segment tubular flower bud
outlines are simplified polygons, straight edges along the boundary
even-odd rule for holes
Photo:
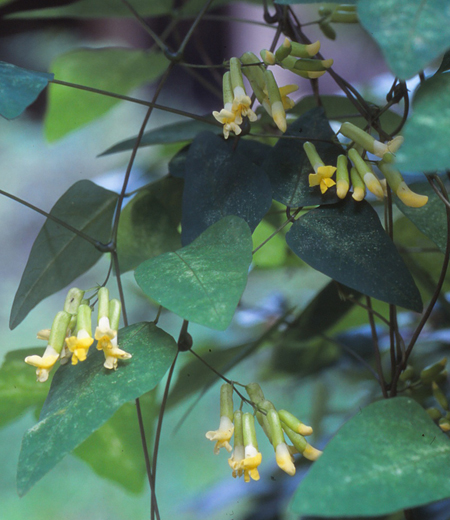
[[[292,414],[285,410],[279,410],[278,412],[281,422],[290,428],[295,432],[296,432],[303,436],[310,436],[313,432],[313,428],[304,424]]]
[[[357,151],[353,148],[349,150],[348,155],[352,161],[364,183],[369,191],[370,191],[379,198],[382,199],[384,195],[383,189],[378,179],[375,175],[370,164],[366,161],[364,161]]]
[[[268,66],[274,65],[276,64],[276,60],[275,56],[272,52],[265,49],[264,49],[260,51],[260,54],[263,62]]]
[[[37,332],[37,339],[43,340],[48,342],[50,335],[50,329],[43,329]]]
[[[440,421],[438,422],[439,426],[443,432],[449,432],[450,430],[450,421],[448,418],[444,417],[438,420]]]
[[[229,442],[234,432],[233,419],[233,402],[232,395],[233,389],[229,383],[222,385],[220,393],[220,422],[218,430],[212,431],[208,431],[205,437],[212,441],[217,441],[214,450],[214,454],[218,454],[222,447],[231,452],[232,448]]]
[[[228,139],[230,131],[232,131],[237,135],[241,134],[241,129],[239,126],[242,122],[242,118],[240,114],[233,111],[233,103],[234,97],[231,82],[230,72],[226,72],[223,77],[223,90],[224,108],[219,112],[213,110],[213,115],[215,119],[224,125],[223,130],[224,138]]]
[[[245,473],[242,467],[242,464],[245,457],[245,452],[243,432],[243,414],[241,410],[236,410],[233,417],[234,427],[234,450],[231,457],[228,460],[229,466],[233,469],[232,474],[233,478],[240,477]]]
[[[382,161],[378,162],[378,167],[386,178],[387,182],[392,190],[406,206],[419,208],[425,205],[428,201],[428,197],[426,196],[415,193],[407,186],[401,174],[392,163],[394,159],[391,153],[386,153]]]
[[[340,199],[344,199],[348,193],[349,187],[349,175],[347,163],[347,157],[344,155],[339,155],[337,161],[336,182],[336,186],[337,194]]]
[[[263,104],[263,102],[267,96],[265,80],[264,76],[265,68],[261,65],[259,60],[256,55],[250,52],[247,52],[242,55],[240,59],[243,65],[242,71],[249,81],[253,91],[260,103]]]
[[[286,37],[282,45],[276,50],[275,55],[277,61],[280,62],[285,58],[291,53],[291,43],[289,39],[287,38]]]
[[[297,59],[292,56],[289,56],[280,63],[283,67],[293,71],[304,71],[306,72],[319,71],[323,72],[330,68],[333,65],[334,61],[333,59],[321,60],[312,59],[308,58],[301,59]]]
[[[293,476],[296,472],[292,457],[285,442],[280,419],[278,413],[273,409],[267,411],[267,419],[269,424],[272,444],[276,454],[276,460],[278,467],[290,475]]]
[[[250,107],[251,103],[251,99],[246,93],[243,81],[240,62],[237,58],[231,58],[230,63],[230,74],[231,82],[234,98],[232,104],[232,112],[236,114],[236,123],[241,124],[242,120],[242,117],[248,117],[250,121],[256,121],[257,117],[256,115]]]
[[[48,345],[42,357],[37,355],[28,356],[25,358],[25,362],[37,368],[36,373],[38,383],[47,381],[49,373],[60,356],[61,351],[63,347],[66,335],[67,329],[71,316],[68,312],[60,311],[55,316],[49,336]]]
[[[291,441],[296,449],[306,458],[313,461],[320,457],[322,453],[320,450],[318,450],[309,444],[303,436],[295,432],[290,428],[286,425],[283,425],[283,429],[288,437]]]
[[[434,397],[439,404],[443,409],[447,411],[449,410],[449,406],[448,401],[446,397],[435,381],[433,381],[432,384],[432,392]]]
[[[256,434],[253,415],[246,413],[243,416],[243,435],[245,450],[245,457],[240,466],[244,473],[244,481],[249,483],[250,479],[259,480],[260,476],[257,468],[261,464],[262,456],[258,449],[258,446],[256,438]]]
[[[87,353],[94,340],[92,337],[91,326],[91,308],[87,305],[81,305],[78,307],[77,318],[77,336],[72,336],[65,339],[67,347],[72,353],[72,364],[74,365],[78,363],[78,361],[83,361],[86,359]]]
[[[369,152],[381,158],[387,153],[395,153],[404,142],[404,138],[401,136],[397,136],[392,140],[385,144],[377,140],[371,135],[358,127],[349,122],[346,122],[342,124],[339,132],[359,145]]]
[[[445,357],[437,363],[428,366],[423,369],[420,374],[420,378],[423,383],[431,383],[445,368],[447,362],[447,358]]]
[[[66,312],[70,314],[76,314],[79,306],[84,296],[85,291],[83,291],[77,288],[71,288],[68,292],[65,301],[63,309]]]
[[[352,198],[357,201],[362,201],[364,198],[366,193],[364,181],[363,181],[355,167],[352,167],[350,171],[350,175],[353,188]]]
[[[285,132],[287,127],[285,111],[278,86],[272,72],[268,70],[264,73],[266,82],[271,110],[272,117],[275,123],[279,129],[283,132]]]
[[[295,42],[291,42],[291,50],[290,54],[295,57],[302,58],[310,58],[315,55],[319,52],[321,45],[319,40],[311,44],[306,45]]]

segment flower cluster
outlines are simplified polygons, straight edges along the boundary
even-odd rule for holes
[[[319,186],[323,195],[329,188],[336,185],[336,192],[339,198],[344,199],[350,188],[350,181],[353,188],[352,196],[355,201],[362,201],[366,195],[366,189],[373,193],[377,198],[382,199],[387,195],[387,185],[393,191],[404,204],[410,207],[421,207],[427,203],[428,197],[413,192],[406,184],[400,172],[394,166],[395,158],[394,154],[403,143],[403,136],[397,136],[387,143],[382,143],[369,134],[351,123],[347,122],[341,126],[339,133],[352,140],[352,144],[348,151],[347,156],[341,154],[337,160],[336,166],[326,166],[318,154],[314,145],[308,141],[303,145],[305,152],[314,170],[309,176],[309,187]],[[385,178],[380,180],[376,174],[370,162],[364,159],[366,151],[380,158],[376,165]],[[349,174],[348,158],[352,163]],[[332,178],[336,172],[336,181]]]
[[[117,338],[121,308],[120,302],[115,299],[110,300],[108,289],[102,286],[97,293],[98,301],[98,324],[92,338],[91,319],[92,310],[88,300],[84,299],[84,291],[76,288],[70,289],[66,298],[63,311],[58,312],[53,321],[51,329],[45,329],[38,332],[37,338],[47,341],[47,347],[42,357],[37,355],[28,356],[24,359],[26,363],[36,367],[37,381],[44,382],[48,379],[49,373],[59,358],[61,364],[66,364],[71,357],[72,365],[85,361],[89,349],[96,338],[98,350],[103,350],[105,357],[104,368],[113,369],[117,368],[118,359],[128,359],[133,356],[118,347]]]
[[[217,455],[222,447],[232,454],[228,461],[234,478],[244,476],[245,483],[254,480],[260,480],[258,468],[262,461],[262,457],[258,447],[254,415],[274,448],[276,461],[279,467],[291,476],[295,474],[295,468],[293,455],[299,453],[310,460],[316,460],[322,453],[310,445],[304,438],[313,432],[312,428],[304,424],[286,410],[277,411],[272,403],[265,398],[260,386],[256,383],[252,383],[245,387],[256,414],[244,413],[240,409],[233,412],[233,387],[229,384],[222,385],[220,395],[220,424],[218,430],[206,432],[206,436],[209,440],[216,441],[214,451]],[[234,450],[229,443],[234,433]],[[293,445],[286,444],[285,435],[286,435]]]
[[[232,130],[237,136],[242,132],[241,125],[245,116],[252,122],[258,118],[251,108],[251,98],[247,95],[243,80],[243,74],[247,77],[255,96],[281,131],[285,132],[287,127],[285,111],[293,107],[295,103],[287,96],[298,89],[298,85],[289,85],[279,88],[272,72],[266,68],[272,65],[278,65],[304,78],[317,78],[324,74],[333,64],[333,60],[324,60],[310,59],[320,51],[320,41],[309,45],[303,45],[286,38],[284,42],[275,53],[265,50],[261,51],[262,62],[251,51],[244,54],[239,58],[230,58],[230,71],[225,73],[223,79],[223,95],[224,107],[220,112],[214,111],[213,115],[223,126],[223,133],[226,140]]]

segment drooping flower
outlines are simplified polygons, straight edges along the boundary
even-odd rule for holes
[[[220,112],[213,111],[213,115],[215,119],[223,125],[223,134],[225,139],[228,139],[229,135],[232,130],[238,136],[242,131],[237,121],[243,122],[240,118],[236,119],[236,113],[231,110],[232,106],[231,104],[226,104],[226,108],[222,108]]]
[[[72,352],[72,364],[74,365],[78,363],[78,361],[83,361],[86,359],[87,353],[94,340],[92,337],[91,328],[91,314],[92,312],[90,306],[82,303],[78,308],[77,315],[77,334],[66,338],[66,345],[69,351]]]
[[[337,168],[333,166],[325,166],[314,145],[309,142],[305,142],[303,147],[308,158],[315,172],[316,173],[309,174],[309,187],[319,186],[322,194],[324,194],[328,189],[337,183],[332,178]]]
[[[208,440],[215,441],[214,454],[218,454],[221,448],[225,448],[229,452],[233,451],[229,442],[234,433],[233,416],[233,399],[232,397],[233,389],[231,385],[226,383],[221,386],[220,395],[220,418],[219,429],[212,431],[208,431],[205,436]]]

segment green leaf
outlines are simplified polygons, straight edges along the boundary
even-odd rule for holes
[[[47,86],[49,81],[53,79],[54,75],[50,73],[45,73],[33,71],[21,68],[11,64],[0,61],[0,115],[7,119],[11,120],[21,115],[24,110],[36,100],[38,96]]]
[[[335,165],[339,154],[344,153],[342,148],[334,142],[335,137],[322,108],[318,107],[305,113],[289,126],[284,135],[273,148],[269,156],[264,164],[264,168],[270,179],[274,194],[272,198],[290,207],[305,206],[334,203],[338,200],[334,186],[322,195],[318,187],[309,187],[309,174],[313,173],[313,169],[303,149],[303,143],[308,140],[313,140],[318,153],[326,165]],[[300,139],[285,139],[290,136]]]
[[[353,117],[356,115],[361,116],[353,104],[346,96],[330,95],[321,95],[321,101],[327,117],[330,120],[336,120],[342,122],[350,121],[359,128],[366,129],[367,125],[367,121],[362,117]],[[388,133],[393,132],[399,125],[401,121],[401,116],[391,110],[387,110],[380,116],[379,120],[384,130]],[[318,105],[314,96],[306,96],[299,101],[288,114],[294,114],[299,116]],[[374,116],[379,109],[376,105],[372,105]]]
[[[447,241],[447,215],[444,203],[441,200],[436,194],[428,182],[418,182],[410,185],[411,190],[422,195],[428,196],[428,203],[420,208],[412,208],[405,205],[397,198],[395,200],[396,204],[403,214],[411,220],[417,227],[421,231],[435,243],[443,253],[445,253]]]
[[[207,131],[213,131],[215,124],[211,124],[196,120],[191,120],[174,123],[157,128],[148,132],[144,133],[140,143],[140,147],[162,144],[175,143],[193,140],[200,132]],[[136,141],[136,136],[118,143],[105,151],[100,156],[111,154],[124,151],[128,151],[133,149]],[[217,126],[217,134],[222,134],[222,125]],[[215,120],[211,115],[205,117],[213,123]]]
[[[17,418],[23,415],[27,410],[41,407],[43,404],[48,393],[49,383],[37,384],[34,375],[34,371],[32,367],[24,362],[25,357],[32,355],[42,355],[45,348],[27,348],[25,349],[15,350],[7,353],[0,369],[0,428]]]
[[[442,62],[439,68],[436,72],[436,74],[440,74],[448,71],[449,69],[450,71],[450,51],[447,51],[444,55],[442,61]]]
[[[134,355],[130,361],[121,362],[117,371],[109,371],[103,367],[104,357],[100,351],[92,350],[86,361],[75,366],[68,364],[60,367],[54,376],[51,388],[40,417],[40,421],[25,433],[19,458],[17,481],[18,494],[22,496],[61,460],[109,419],[123,404],[140,396],[154,388],[164,375],[174,358],[177,347],[174,339],[152,323],[139,323],[119,330],[119,343],[121,348]]]
[[[219,330],[226,330],[232,319],[233,315],[247,282],[248,271],[251,261],[252,241],[248,225],[239,217],[231,216],[223,219],[210,227],[191,244],[174,253],[167,253],[146,261],[135,270],[136,281],[146,295],[155,300],[161,305],[186,320]]]
[[[145,83],[153,81],[163,73],[169,63],[161,52],[149,52],[138,50],[114,48],[76,50],[61,55],[54,60],[51,67],[56,79],[119,94],[126,95],[133,89]],[[49,89],[49,100],[45,123],[45,136],[50,141],[55,141],[70,132],[98,118],[104,114],[120,101],[115,98],[60,85],[53,84]]]
[[[425,68],[433,60],[449,48],[450,32],[450,12],[447,0],[410,0],[406,2],[395,0],[358,0],[358,17],[363,26],[379,45],[394,75],[402,79],[410,78]]]
[[[177,229],[181,219],[181,201],[183,186],[182,180],[167,176],[153,183],[139,192],[125,207],[121,215],[118,232],[117,244],[120,268],[122,273],[135,268],[144,261],[169,251],[173,251],[181,247],[180,235]]]
[[[424,82],[418,89],[413,101],[413,115],[407,122],[403,131],[405,142],[396,155],[396,163],[400,170],[433,172],[437,170],[450,169],[450,150],[448,144],[450,137],[450,130],[448,122],[450,117],[450,73],[437,74]]]
[[[316,3],[324,4],[323,0],[274,0],[274,3],[281,5],[288,5],[307,4],[318,4]],[[359,1],[357,0],[346,0],[345,4],[355,4]]]
[[[33,245],[11,310],[10,323],[11,329],[15,328],[39,302],[65,287],[95,264],[102,254],[91,244],[52,220],[46,220]],[[105,243],[110,239],[111,223],[118,195],[102,188],[87,180],[83,180],[74,184],[55,204],[50,213],[68,224],[101,242]]]
[[[423,309],[420,294],[407,268],[394,245],[382,227],[377,214],[367,201],[356,202],[349,196],[341,202],[333,206],[324,206],[310,211],[295,222],[286,236],[287,243],[295,254],[314,268],[339,282],[368,296],[418,312]]]
[[[146,479],[146,469],[136,411],[136,403],[126,403],[102,426],[91,435],[79,446],[74,450],[73,454],[83,460],[99,475],[118,484],[128,491],[134,493],[141,493]],[[155,419],[159,411],[154,402],[154,394],[153,392],[140,397],[140,405],[143,412],[144,427],[147,438],[152,438]]]
[[[228,142],[210,132],[203,132],[198,135],[190,146],[186,161],[182,211],[182,244],[187,245],[210,226],[228,215],[233,215],[243,218],[253,231],[270,208],[272,201],[272,192],[270,183],[264,170],[253,163],[250,157],[258,155],[263,156],[268,147],[254,141],[244,141],[241,146],[234,147],[232,141]]]
[[[326,518],[344,516],[359,518],[386,514],[430,503],[450,496],[450,467],[448,463],[450,452],[450,442],[446,435],[436,426],[425,411],[414,400],[407,398],[394,398],[374,403],[363,409],[341,428],[325,449],[323,455],[314,464],[296,491],[291,506],[293,512],[304,515],[315,515]]]
[[[288,255],[289,250],[287,247],[283,232],[278,232],[253,255],[253,266],[261,268],[275,268],[285,265]],[[258,247],[276,231],[276,228],[264,218],[255,230],[252,236],[253,244],[253,248]]]

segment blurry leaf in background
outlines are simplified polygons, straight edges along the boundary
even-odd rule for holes
[[[135,270],[136,281],[146,295],[155,300],[161,305],[186,320],[219,330],[225,330],[230,323],[247,282],[248,272],[251,261],[252,242],[249,228],[245,221],[232,215],[223,219],[207,229],[192,243],[174,253],[167,253],[146,261]]]
[[[202,132],[195,139],[191,145],[186,159],[182,211],[182,244],[187,245],[197,238],[200,234],[216,222],[229,215],[233,215],[245,219],[252,233],[272,205],[272,192],[270,183],[264,170],[251,161],[251,157],[260,156],[261,150],[268,148],[254,141],[247,141],[244,146],[234,149],[233,142],[228,143],[218,136],[210,132]],[[247,152],[253,148],[253,153]]]
[[[283,232],[278,232],[253,255],[253,264],[255,267],[266,268],[275,268],[285,265],[288,256],[289,250],[287,247]],[[252,236],[254,249],[259,246],[276,231],[276,228],[264,219],[260,223],[255,230]]]
[[[12,307],[10,319],[10,329],[15,328],[40,301],[65,287],[95,264],[102,255],[93,245],[69,230],[47,218],[33,245]],[[70,187],[60,198],[49,213],[96,240],[105,243],[110,240],[111,225],[117,199],[117,194],[100,187],[88,180],[81,180]],[[43,327],[51,325],[51,317],[48,323],[42,323]]]
[[[193,140],[200,132],[207,131],[213,131],[216,125],[196,120],[189,120],[170,124],[156,128],[143,134],[139,147],[149,146],[159,144],[175,143]],[[102,156],[124,151],[128,151],[133,149],[136,141],[136,137],[119,142],[99,155]],[[218,135],[222,133],[222,125],[216,127]],[[213,122],[216,120],[210,115],[204,117]]]
[[[140,493],[143,489],[147,475],[135,403],[126,403],[104,424],[75,449],[73,454],[88,463],[95,473],[118,484],[128,491],[134,493]],[[155,404],[155,396],[153,392],[140,396],[140,403],[143,414],[145,432],[147,439],[152,438],[154,423],[159,411]]]
[[[51,68],[56,80],[68,82],[124,95],[128,94],[131,90],[145,83],[149,83],[158,78],[164,71],[169,63],[162,53],[120,48],[100,48],[75,50],[58,56],[53,62]],[[116,98],[86,91],[66,86],[53,84],[49,90],[49,96],[47,112],[45,120],[45,136],[51,142],[61,138],[70,132],[98,118],[104,114],[120,101]]]
[[[121,214],[118,232],[117,245],[120,269],[122,273],[134,269],[144,261],[169,251],[173,251],[181,247],[180,235],[177,229],[181,219],[181,202],[183,186],[183,180],[167,176],[138,191],[137,195],[126,205]]]
[[[448,463],[450,452],[450,442],[446,435],[436,426],[421,406],[411,399],[398,397],[374,403],[363,409],[342,427],[326,447],[322,456],[314,464],[297,489],[291,504],[292,511],[298,514],[325,517],[347,516],[362,517],[385,514],[430,503],[450,496],[450,467]]]
[[[328,95],[321,95],[321,101],[327,117],[330,120],[336,120],[341,122],[350,121],[355,125],[364,129],[367,127],[367,121],[362,117],[353,117],[356,115],[361,116],[353,104],[346,96]],[[389,133],[396,129],[401,121],[401,116],[391,110],[386,110],[380,117],[380,122],[385,132]],[[298,115],[298,116],[318,106],[314,96],[306,96],[299,101],[292,110],[288,113]],[[379,107],[372,106],[375,115]]]
[[[401,79],[408,79],[423,70],[427,65],[450,47],[450,6],[447,0],[410,0],[406,2],[402,0],[359,0],[357,10],[359,19],[362,25],[380,46],[386,60],[394,75]]]
[[[38,355],[42,356],[44,348],[28,348],[24,349],[16,350],[7,353],[0,369],[0,429],[10,422],[20,417],[31,408],[41,408],[49,391],[50,381],[42,384],[37,384],[34,370],[24,362],[25,357],[32,355]],[[51,372],[50,379],[53,377]]]
[[[450,51],[447,51],[444,55],[442,61],[442,62],[439,68],[436,72],[436,74],[444,73],[445,72],[449,70],[450,70]]]
[[[311,4],[318,3],[322,4],[325,3],[321,0],[275,0],[275,3],[281,5],[288,5],[307,4]],[[346,0],[345,4],[355,4],[359,1],[357,0]]]
[[[349,196],[341,202],[332,206],[322,206],[310,211],[295,221],[285,239],[294,253],[311,266],[335,280],[366,295],[419,312],[423,309],[420,294],[414,281],[393,243],[383,228],[375,211],[367,201],[356,202]]]
[[[397,198],[395,198],[395,203],[405,216],[409,218],[417,227],[421,231],[436,244],[443,253],[445,253],[447,241],[448,228],[447,221],[447,215],[444,203],[441,200],[436,194],[428,182],[418,182],[410,185],[411,190],[422,195],[428,196],[428,201],[426,205],[420,208],[412,208],[405,205]]]
[[[17,477],[17,489],[21,497],[62,459],[101,426],[125,403],[136,398],[153,389],[163,377],[173,360],[177,349],[175,340],[152,323],[138,323],[119,330],[119,346],[133,355],[132,359],[121,362],[117,371],[109,371],[103,367],[104,357],[102,351],[92,350],[86,361],[75,366],[68,364],[61,366],[54,375],[50,391],[41,413],[39,422],[25,433],[20,454]]]
[[[188,144],[176,153],[169,162],[168,168],[169,174],[175,177],[180,178],[185,178],[185,170],[186,160],[189,152],[190,144]]]
[[[24,110],[36,100],[38,96],[47,86],[54,76],[53,74],[33,71],[21,68],[9,63],[0,61],[0,115],[9,120],[13,119],[21,115]]]
[[[334,142],[335,135],[330,126],[323,109],[319,107],[308,111],[301,116],[296,121],[289,125],[287,130],[272,149],[264,164],[264,168],[268,175],[273,189],[273,198],[278,201],[291,207],[304,206],[335,203],[338,199],[335,188],[330,188],[323,196],[318,188],[309,186],[309,174],[314,172],[303,148],[303,143],[311,139],[314,144],[318,153],[325,165],[336,165],[338,155],[344,153],[342,148]]]
[[[435,75],[424,82],[416,91],[413,101],[413,113],[406,123],[402,133],[405,139],[405,143],[396,154],[396,165],[400,170],[432,172],[450,169],[450,150],[448,144],[450,140],[450,128],[448,123],[450,118],[450,73],[444,73]],[[448,7],[450,12],[450,3]]]

